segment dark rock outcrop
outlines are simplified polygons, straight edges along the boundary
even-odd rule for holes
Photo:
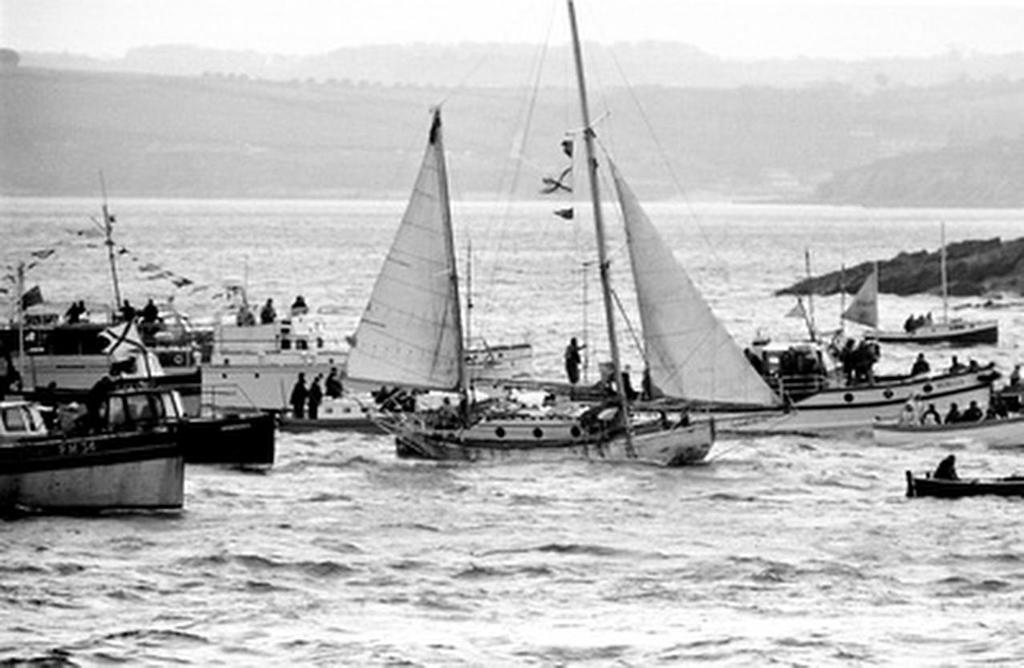
[[[947,289],[950,296],[973,296],[1001,292],[1024,294],[1024,238],[1005,242],[996,238],[987,240],[970,240],[949,244],[947,248]],[[941,253],[922,251],[904,252],[887,261],[879,261],[879,292],[906,295],[941,291]],[[813,293],[823,295],[831,295],[843,290],[851,294],[857,290],[872,270],[874,262],[866,262],[842,271],[837,271],[803,280],[776,292],[777,295]]]

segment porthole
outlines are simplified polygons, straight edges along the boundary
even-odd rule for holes
[[[542,429],[538,427],[537,427],[535,428],[534,428],[532,433],[535,438],[539,439],[543,437],[544,433]]]
[[[570,430],[570,433],[573,438],[577,438],[581,436],[581,431],[579,427],[574,425]]]
[[[845,393],[843,397],[844,401],[848,403],[853,402],[855,396],[851,393]]]
[[[925,384],[922,389],[925,394],[930,394],[933,390],[933,386],[930,384]]]
[[[888,399],[892,398],[894,394],[894,393],[890,388],[886,388],[883,392],[883,396]]]
[[[503,438],[506,436],[506,432],[505,428],[501,427],[497,427],[495,431],[495,435],[499,438]]]

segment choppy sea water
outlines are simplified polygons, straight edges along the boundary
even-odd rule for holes
[[[29,517],[0,523],[0,661],[49,658],[66,664],[307,665],[767,665],[1019,665],[1024,658],[1024,500],[985,498],[950,501],[904,498],[903,470],[932,468],[947,450],[879,448],[863,433],[830,438],[788,437],[721,439],[707,465],[677,470],[576,461],[530,465],[446,465],[398,460],[387,437],[326,433],[278,435],[278,463],[266,474],[190,465],[183,513],[89,518]],[[174,300],[194,316],[214,310],[214,288],[230,278],[245,281],[255,302],[271,296],[282,305],[300,292],[345,330],[354,327],[397,221],[402,204],[353,202],[216,202],[115,200],[124,291],[136,302],[172,293],[167,281],[148,280],[137,265],[155,263],[195,282]],[[1021,236],[1020,211],[868,211],[856,209],[661,204],[649,208],[653,218],[729,328],[744,342],[762,327],[782,337],[800,335],[800,322],[782,317],[794,302],[770,292],[804,276],[804,247],[809,247],[815,272],[937,245],[941,219],[949,240]],[[473,235],[474,330],[492,341],[531,339],[540,373],[557,374],[561,348],[569,334],[600,331],[595,291],[587,289],[587,326],[580,315],[588,233],[549,219],[549,205],[458,205],[458,236]],[[28,273],[48,297],[106,299],[110,289],[103,251],[73,232],[88,225],[96,203],[76,200],[10,200],[3,203],[1,264],[49,247],[57,250]],[[978,299],[959,299],[957,315],[1001,319],[1001,344],[955,352],[1007,368],[1021,355],[1024,307],[982,308]],[[957,451],[961,475],[1024,473],[1022,453],[967,446]],[[897,328],[909,312],[942,311],[937,296],[882,297],[882,322]],[[885,347],[882,365],[908,367],[916,350]],[[835,323],[839,299],[815,300],[820,325]],[[937,366],[954,351],[937,348],[927,354]],[[620,244],[612,244],[616,267],[626,265]]]

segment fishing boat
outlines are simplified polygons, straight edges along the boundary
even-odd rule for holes
[[[879,445],[892,446],[914,446],[934,444],[939,445],[974,444],[995,448],[1024,447],[1024,414],[1003,418],[989,418],[974,422],[958,422],[950,424],[933,424],[923,425],[915,422],[885,421],[876,421],[872,428],[874,441]]]
[[[703,461],[713,444],[715,428],[713,420],[690,420],[685,405],[640,408],[629,401],[623,383],[613,383],[614,397],[604,406],[489,414],[476,411],[471,403],[464,363],[463,338],[440,111],[435,108],[423,162],[408,207],[356,333],[349,359],[348,376],[397,386],[449,391],[461,398],[448,414],[403,413],[381,420],[381,426],[395,435],[399,455],[433,459],[500,460],[574,456],[615,461],[639,461],[671,467]],[[624,180],[608,158],[624,220],[641,315],[645,355],[652,381],[666,397],[689,400],[751,400],[760,407],[778,405],[779,401],[743,357],[742,351],[725,331],[647,217]],[[590,121],[574,5],[568,2],[583,122],[591,209],[593,216],[613,380],[622,377],[595,157],[594,134]]]
[[[746,416],[738,415],[732,416],[728,423],[722,425],[723,430],[751,433],[820,433],[824,432],[870,430],[877,420],[897,420],[907,401],[916,400],[935,405],[940,414],[946,414],[953,402],[963,407],[975,401],[984,411],[988,405],[992,386],[999,374],[989,366],[977,371],[968,371],[930,376],[876,377],[874,382],[851,385],[840,385],[826,388],[791,404],[784,413]]]
[[[113,432],[135,424],[121,407],[122,403],[142,406],[153,404],[154,408],[146,410],[162,428],[172,428],[180,444],[186,463],[221,464],[250,468],[267,468],[274,463],[276,444],[276,420],[272,414],[254,410],[227,410],[205,407],[197,414],[187,409],[180,393],[171,386],[155,382],[156,378],[105,377],[88,390],[51,388],[25,393],[25,398],[56,412],[77,417],[81,421],[85,421],[87,407],[96,402],[98,397],[111,397],[103,400],[112,407],[96,411],[93,428]]]
[[[1014,476],[998,478],[943,479],[932,477],[929,473],[922,476],[915,475],[910,471],[905,471],[907,487],[906,496],[911,497],[920,497],[957,498],[990,495],[1010,497],[1024,496],[1024,476]]]
[[[169,405],[151,398],[112,394],[97,409],[96,415],[106,415],[107,421],[102,426],[98,423],[81,433],[50,429],[38,404],[22,400],[0,402],[0,510],[7,512],[22,509],[51,512],[93,512],[119,510],[181,509],[184,497],[184,453],[176,427],[171,423],[148,417],[170,409]]]
[[[930,315],[916,321],[911,315],[902,331],[876,329],[868,335],[877,341],[890,343],[927,345],[944,343],[958,345],[985,344],[994,344],[998,342],[998,320],[971,321],[966,319],[949,317],[945,229],[942,224],[942,240],[940,252],[940,268],[943,308],[942,319],[933,322]],[[878,328],[877,300],[878,296],[878,271],[877,264],[854,299],[851,308],[860,308],[873,315],[862,320],[863,324],[873,328]]]

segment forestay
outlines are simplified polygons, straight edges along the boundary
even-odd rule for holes
[[[427,148],[411,197],[357,330],[347,364],[347,373],[350,378],[384,384],[440,389],[459,389],[461,382],[460,362],[463,356],[457,278],[439,110],[435,110]]]
[[[632,191],[613,164],[609,161],[624,221],[642,325],[645,354],[654,386],[669,396],[696,401],[764,406],[776,406],[781,402],[748,361],[740,348],[718,319],[646,215]]]

